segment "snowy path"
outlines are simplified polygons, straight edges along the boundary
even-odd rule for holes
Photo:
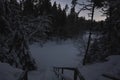
[[[40,71],[35,71],[29,72],[29,75],[28,80],[57,80],[57,79],[54,74],[50,69],[48,71],[46,68],[46,70],[42,72]]]
[[[76,67],[77,65],[77,56],[76,56],[78,53],[77,49],[75,48],[74,47],[72,43],[72,42],[69,41],[61,44],[57,44],[53,42],[49,42],[44,45],[44,47],[40,47],[38,44],[34,45],[31,46],[31,53],[32,55],[35,59],[37,63],[38,69],[37,71],[30,72],[29,75],[29,80],[57,80],[52,70],[52,67],[55,66],[61,66],[72,67]]]

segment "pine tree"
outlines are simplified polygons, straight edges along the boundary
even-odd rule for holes
[[[67,12],[69,8],[67,4],[66,4],[64,9],[63,10]]]
[[[26,0],[24,1],[24,5],[23,9],[24,15],[28,15],[26,16],[30,15],[33,15],[34,9],[34,7],[33,0]]]
[[[77,20],[78,16],[75,10],[75,8],[77,4],[77,0],[72,0],[71,5],[72,3],[71,11],[70,9],[70,14],[68,16],[69,20],[71,24],[75,24]]]
[[[51,12],[51,4],[50,0],[44,0],[42,6],[43,4],[44,12],[42,13],[46,14],[50,14]]]
[[[9,63],[11,65],[18,68],[31,70],[34,69],[35,69],[35,63],[31,56],[29,54],[28,42],[26,38],[25,40],[24,34],[25,36],[24,32],[25,33],[23,29],[23,26],[21,26],[21,22],[20,17],[21,19],[20,13],[21,9],[19,4],[18,4],[16,0],[12,0],[9,2],[10,1],[6,1],[2,2],[3,6],[2,9],[4,10],[4,14],[1,14],[1,19],[0,19],[4,25],[1,26],[5,28],[1,29],[4,31],[2,34],[0,34],[1,37],[0,46],[1,51],[0,52],[1,53],[0,56],[1,57],[0,61]],[[8,11],[9,13],[9,14],[7,13]],[[5,31],[6,33],[4,33]],[[7,33],[7,35],[5,34]]]

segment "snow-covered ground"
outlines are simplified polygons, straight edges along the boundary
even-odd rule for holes
[[[41,48],[38,44],[34,45],[31,46],[31,50],[32,54],[36,61],[38,66],[38,70],[40,71],[36,72],[31,72],[30,74],[31,76],[35,75],[36,77],[39,76],[39,79],[37,80],[57,80],[57,78],[55,78],[54,73],[52,71],[52,67],[55,66],[61,67],[64,66],[71,67],[75,67],[79,68],[79,70],[83,76],[84,78],[85,76],[85,80],[111,80],[109,79],[108,79],[102,76],[102,74],[108,74],[109,72],[110,76],[112,74],[114,76],[118,76],[116,77],[120,76],[120,55],[112,56],[108,57],[108,61],[94,64],[84,66],[80,65],[80,61],[78,61],[81,56],[77,56],[78,52],[79,53],[77,49],[75,47],[71,41],[66,41],[68,42],[65,42],[61,44],[57,44],[53,42],[49,42],[47,43],[42,47]],[[73,76],[68,76],[72,74],[71,73],[67,72],[68,75],[65,76],[71,77]],[[35,78],[33,76],[33,79],[31,78],[30,80],[33,80]],[[38,73],[39,73],[38,75],[37,73]],[[37,74],[37,75],[36,75],[34,74]]]
[[[86,80],[110,80],[110,79],[103,77],[102,74],[106,74],[111,75],[120,79],[120,55],[114,55],[107,57],[108,61],[99,63],[92,64],[84,66],[80,65],[80,61],[78,61],[82,59],[78,59],[82,56],[77,56],[79,52],[78,52],[77,48],[75,48],[72,42],[73,41],[67,41],[60,44],[56,44],[55,42],[50,42],[46,43],[43,47],[40,47],[39,44],[35,44],[30,46],[31,54],[35,59],[37,64],[38,69],[35,71],[30,71],[28,74],[28,80],[58,80],[53,72],[53,66],[64,67],[62,66],[71,67],[77,67],[85,79]],[[6,63],[0,63],[0,80],[18,80],[22,72],[23,71],[12,67]],[[71,77],[74,77],[69,75],[74,75],[70,72],[65,71],[67,77],[73,78]]]
[[[37,45],[32,45],[31,47],[31,51],[32,55],[35,59],[37,61],[38,67],[42,67],[46,68],[45,67],[47,68],[55,66],[72,66],[70,67],[75,66],[77,66],[77,56],[78,52],[76,48],[74,46],[71,41],[67,41],[69,42],[64,42],[60,44],[56,44],[55,42],[50,42],[46,43],[43,47],[40,47],[40,46],[36,44]]]
[[[9,64],[5,63],[0,63],[0,80],[18,80],[23,71],[22,70],[11,67]]]
[[[57,79],[54,73],[53,72],[53,66],[57,66],[64,67],[62,66],[71,67],[76,67],[78,63],[77,56],[78,52],[76,48],[74,46],[71,41],[67,41],[65,42],[64,42],[60,44],[56,44],[56,42],[50,42],[46,43],[42,48],[39,44],[35,44],[30,46],[31,54],[34,57],[37,64],[38,69],[36,71],[32,71],[28,72],[28,80],[57,80]],[[18,69],[18,70],[5,63],[0,63],[0,80],[18,80],[18,76],[19,78],[22,71]]]
[[[46,43],[43,47],[39,47],[41,46],[38,44],[31,45],[31,53],[32,55],[35,59],[37,63],[38,69],[37,71],[30,72],[29,76],[30,80],[34,80],[34,77],[38,78],[38,80],[56,80],[56,79],[52,70],[54,66],[61,67],[77,67],[78,62],[77,57],[78,52],[77,50],[72,43],[72,41],[66,41],[60,44],[56,44],[56,42],[50,42]]]
[[[94,64],[83,66],[79,66],[79,70],[85,78],[85,80],[111,80],[111,79],[103,77],[102,75],[105,74],[109,75],[113,77],[119,78],[119,80],[120,80],[120,55],[111,55],[113,56],[109,56],[108,59],[107,57],[108,61]]]

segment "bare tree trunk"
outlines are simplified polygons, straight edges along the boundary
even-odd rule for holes
[[[95,9],[94,2],[92,8],[91,20],[91,24],[89,32],[88,43],[87,41],[87,46],[84,57],[83,61],[83,65],[86,65],[86,60],[89,50],[89,49],[91,42],[92,31],[93,25],[94,12]]]

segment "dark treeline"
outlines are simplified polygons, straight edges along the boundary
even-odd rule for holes
[[[90,0],[90,3],[92,3],[92,7],[94,7],[94,9],[102,9],[102,13],[107,17],[105,21],[102,21],[97,24],[99,26],[97,26],[94,24],[92,25],[96,27],[95,29],[94,27],[95,30],[99,35],[96,36],[98,37],[93,40],[91,38],[91,43],[89,47],[88,53],[84,55],[86,55],[87,56],[83,59],[85,60],[83,64],[97,62],[101,61],[105,61],[107,59],[105,58],[111,55],[120,55],[120,34],[119,36],[120,32],[119,34],[120,30],[120,10],[119,12],[120,6],[120,1],[118,0]]]
[[[24,9],[22,11],[22,15],[25,16],[29,16],[33,17],[44,16],[49,15],[49,16],[51,19],[51,23],[49,29],[49,30],[50,31],[46,32],[47,36],[46,38],[48,39],[55,38],[64,39],[71,38],[77,36],[81,33],[82,33],[86,30],[89,29],[90,21],[91,20],[87,20],[83,17],[78,17],[77,11],[76,13],[75,11],[75,7],[71,7],[70,9],[70,13],[68,13],[68,10],[69,8],[67,4],[64,8],[61,8],[61,5],[56,3],[55,1],[52,6],[52,4],[51,4],[50,0],[28,0],[24,1],[24,0],[20,2],[21,8],[24,7]],[[74,5],[73,3],[72,5]]]
[[[9,64],[19,68],[31,70],[36,69],[36,65],[34,60],[30,54],[29,48],[29,44],[31,43],[38,42],[42,44],[47,41],[50,40],[63,40],[70,39],[78,37],[85,32],[90,30],[90,27],[92,33],[98,33],[100,37],[99,38],[95,38],[90,45],[89,51],[86,55],[85,59],[85,63],[91,63],[95,61],[99,61],[103,60],[108,56],[114,54],[119,54],[120,43],[119,28],[120,24],[119,23],[120,15],[117,13],[119,13],[120,5],[119,7],[120,1],[118,0],[113,1],[111,0],[103,0],[99,1],[95,0],[91,0],[94,5],[93,7],[97,9],[101,8],[103,9],[103,13],[106,14],[107,18],[105,21],[101,21],[97,22],[93,20],[87,20],[83,17],[78,17],[79,13],[76,12],[75,8],[77,4],[77,0],[72,0],[71,5],[72,3],[72,7],[70,7],[70,13],[68,13],[68,5],[67,5],[63,8],[61,8],[61,5],[54,2],[53,6],[50,1],[51,0],[19,0],[19,2],[16,0],[0,0],[0,51],[0,61],[9,63]],[[111,6],[112,3],[115,3],[115,6]],[[91,22],[92,22],[92,26],[91,27]]]

